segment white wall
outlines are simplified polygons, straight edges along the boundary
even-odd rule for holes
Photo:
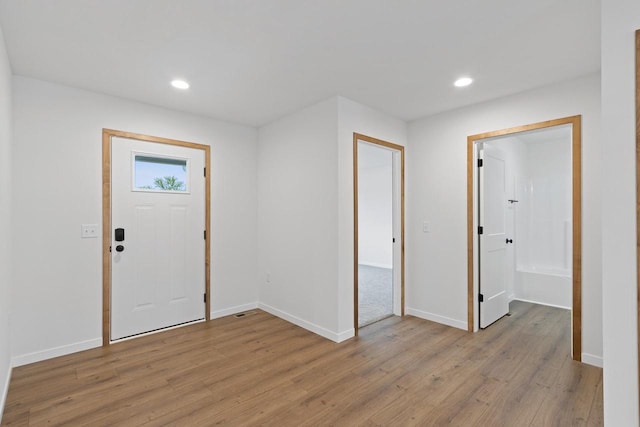
[[[338,156],[336,139],[338,119],[337,98],[333,98],[297,112],[259,129],[258,194],[259,241],[258,274],[261,307],[268,311],[333,340],[338,340],[337,274],[338,262],[338,213],[337,207],[338,179]]]
[[[522,171],[521,182],[518,186],[518,197],[520,201],[516,208],[516,224],[522,227],[517,229],[519,242],[525,243],[522,247],[518,246],[517,263],[520,269],[534,269],[569,273],[571,269],[571,233],[572,207],[571,136],[561,140],[534,141],[526,143],[527,155],[526,170]]]
[[[3,35],[0,27],[0,184],[0,235],[0,285],[0,422],[1,420],[10,378],[11,362],[10,329],[10,291],[12,284],[12,261],[11,238],[12,233],[11,220],[12,167],[11,160],[12,134],[12,116],[11,105],[12,101],[11,70],[6,51]]]
[[[212,241],[211,264],[212,313],[233,311],[235,307],[257,303],[256,277],[257,191],[257,132],[253,129],[22,77],[14,77],[13,218],[13,237],[14,281],[12,301],[12,323],[20,327],[11,328],[14,362],[20,364],[79,350],[101,344],[101,258],[101,239],[80,239],[80,225],[84,223],[101,224],[101,128],[109,128],[207,144],[212,146]]]
[[[358,263],[360,264],[389,269],[393,268],[393,214],[392,151],[364,143],[358,143]]]
[[[638,426],[638,374],[636,249],[635,120],[635,64],[634,31],[640,27],[640,3],[636,0],[602,0],[602,141],[600,154],[602,158],[602,244],[602,269],[604,333],[604,410],[605,426]]]
[[[259,262],[260,304],[261,308],[335,341],[341,341],[354,335],[353,300],[353,133],[357,132],[403,145],[406,139],[406,124],[401,121],[342,97],[335,97],[299,111],[259,129],[259,159],[258,163],[259,195],[258,211],[259,223]]]
[[[552,119],[581,114],[583,135],[583,195],[582,199],[583,217],[582,231],[583,241],[583,358],[597,364],[602,356],[601,268],[600,233],[600,158],[599,131],[600,123],[599,74],[515,95],[414,121],[409,124],[410,155],[408,159],[408,177],[410,189],[407,202],[408,215],[407,232],[407,260],[409,283],[407,290],[407,303],[414,313],[466,329],[467,303],[467,235],[466,200],[467,136]],[[431,233],[422,233],[422,221],[431,222]]]

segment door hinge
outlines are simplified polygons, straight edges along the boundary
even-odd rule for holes
[[[204,230],[203,234],[205,241],[207,237],[206,234],[206,230]]]
[[[207,296],[205,292],[203,295],[203,300],[205,304],[207,301]]]
[[[479,167],[483,167],[483,159],[478,159],[477,162],[477,166]]]
[[[479,302],[484,302],[484,299],[483,294],[479,294]]]
[[[112,248],[110,245],[109,250],[110,254],[112,252]]]
[[[206,177],[206,167],[202,168],[204,169],[204,177]]]
[[[478,226],[478,227],[477,231],[479,235],[482,235],[483,233],[483,226]]]

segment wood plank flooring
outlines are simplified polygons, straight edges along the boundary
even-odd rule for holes
[[[353,426],[455,425],[464,426],[598,426],[603,424],[602,389],[602,370],[572,361],[569,355],[570,336],[569,311],[514,301],[510,315],[476,335],[413,317],[392,317],[361,329],[358,337],[338,345],[266,313],[256,310],[241,318],[229,317],[197,324],[13,369],[2,425],[57,425],[190,426],[194,425]]]

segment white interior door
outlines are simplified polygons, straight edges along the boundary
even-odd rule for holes
[[[507,276],[506,225],[506,196],[505,157],[501,151],[486,144],[480,152],[483,166],[479,168],[479,179],[480,203],[479,222],[482,227],[482,232],[479,236],[480,252],[480,278],[479,282],[480,290],[480,327],[485,328],[508,313]]]
[[[396,280],[396,273],[400,272],[395,263],[401,259],[401,252],[395,249],[400,247],[399,207],[400,203],[396,188],[400,188],[400,182],[395,175],[398,169],[393,162],[397,157],[392,149],[364,141],[358,141],[358,200],[358,265],[359,271],[358,282],[358,326],[364,326],[394,314],[400,314],[400,280]]]
[[[402,238],[402,180],[401,173],[402,169],[401,154],[397,150],[393,152],[393,165],[392,170],[393,192],[392,196],[393,202],[393,269],[393,314],[398,316],[402,315]]]
[[[205,187],[203,150],[124,138],[113,137],[112,142],[112,169],[111,184],[112,193],[111,220],[112,226],[111,341],[205,318]]]

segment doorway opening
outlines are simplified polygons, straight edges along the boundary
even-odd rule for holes
[[[573,360],[581,361],[581,154],[580,115],[566,118],[482,134],[468,137],[468,327],[471,332],[488,326],[509,313],[509,302],[514,299],[570,309],[572,324],[571,346]]]
[[[210,146],[113,130],[103,129],[103,346],[115,341],[208,319],[210,315],[210,278],[209,274],[210,254],[209,234],[210,212],[210,163]]]
[[[404,314],[404,177],[404,147],[384,141],[354,133],[354,328],[357,336],[357,329],[391,316]]]

